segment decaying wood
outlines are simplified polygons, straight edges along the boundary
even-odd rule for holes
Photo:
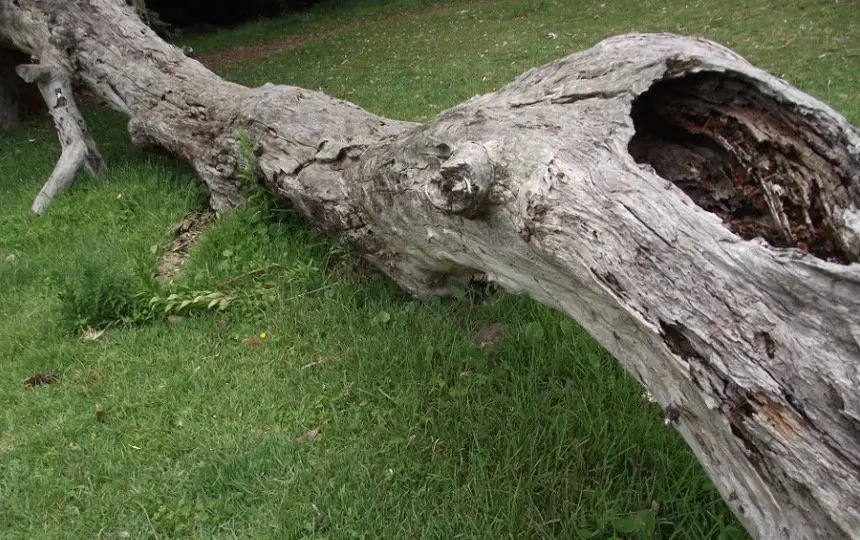
[[[237,139],[244,132],[254,141],[261,184],[289,201],[320,229],[347,237],[364,255],[403,287],[418,295],[450,292],[452,285],[480,274],[512,291],[524,293],[575,318],[646,386],[704,465],[737,516],[756,538],[860,538],[860,134],[837,112],[710,41],[669,35],[627,35],[603,41],[593,48],[527,72],[498,92],[475,98],[441,114],[428,126],[386,119],[318,92],[270,84],[251,89],[224,81],[155,36],[123,3],[114,1],[0,0],[0,37],[43,62],[75,74],[89,89],[128,117],[131,139],[138,145],[163,149],[192,164],[210,190],[212,206],[223,211],[242,199]]]

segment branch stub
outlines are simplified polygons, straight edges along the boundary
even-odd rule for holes
[[[485,146],[472,142],[465,142],[458,146],[447,160],[443,162],[439,170],[431,179],[425,187],[425,195],[434,207],[445,212],[472,218],[479,213],[485,201],[494,177],[494,168]]]

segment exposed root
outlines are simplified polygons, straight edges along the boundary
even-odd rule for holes
[[[187,260],[189,251],[199,235],[204,232],[211,229],[215,222],[216,215],[213,211],[207,209],[187,214],[174,230],[174,239],[170,248],[163,253],[157,262],[156,278],[163,283],[170,283]]]

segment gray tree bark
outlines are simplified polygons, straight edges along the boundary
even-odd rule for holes
[[[366,258],[415,295],[446,294],[454,284],[480,275],[558,309],[579,322],[650,390],[702,463],[741,522],[757,538],[860,538],[860,133],[833,109],[753,66],[728,49],[708,41],[671,35],[625,35],[526,73],[500,91],[475,98],[440,114],[434,123],[422,125],[386,119],[320,93],[288,86],[244,87],[224,81],[155,36],[123,1],[0,0],[0,38],[38,59],[41,65],[72,75],[129,118],[129,133],[135,144],[164,149],[192,164],[210,190],[212,207],[223,212],[242,199],[237,138],[244,132],[254,141],[260,183],[297,207],[316,227],[348,238]]]
[[[16,68],[18,75],[28,83],[36,83],[45,102],[56,127],[62,151],[52,173],[33,203],[31,210],[35,215],[44,215],[53,198],[59,191],[68,187],[73,183],[76,172],[83,166],[92,174],[103,174],[107,172],[105,164],[92,138],[88,135],[85,122],[74,100],[70,74],[61,69],[25,64]]]

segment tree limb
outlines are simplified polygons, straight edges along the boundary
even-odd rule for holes
[[[25,82],[37,84],[54,122],[61,146],[61,154],[52,173],[34,201],[31,210],[35,215],[44,215],[55,194],[73,184],[76,173],[82,165],[92,174],[105,174],[107,169],[94,141],[88,134],[84,120],[74,100],[70,74],[61,68],[38,65],[21,65],[16,68],[16,72]]]

